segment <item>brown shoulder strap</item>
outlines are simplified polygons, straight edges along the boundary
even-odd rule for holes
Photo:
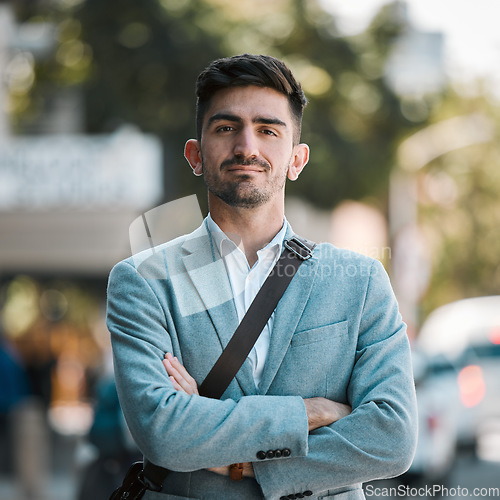
[[[216,399],[220,398],[246,359],[301,263],[311,257],[314,246],[296,236],[284,242],[284,250],[277,262],[256,296],[225,349],[199,388],[200,395]]]

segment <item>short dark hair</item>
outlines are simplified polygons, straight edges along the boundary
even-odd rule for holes
[[[299,143],[303,110],[307,103],[307,100],[299,82],[295,78],[289,68],[280,60],[267,55],[244,54],[215,60],[201,72],[197,80],[196,89],[197,100],[196,115],[197,137],[201,140],[203,121],[212,97],[217,91],[231,87],[256,85],[255,86],[271,88],[285,95],[288,99],[291,111],[296,123],[296,130],[294,134],[294,141]]]

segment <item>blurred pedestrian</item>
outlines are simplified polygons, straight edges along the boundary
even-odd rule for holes
[[[98,382],[96,390],[96,400],[94,420],[87,439],[96,448],[97,456],[84,469],[81,478],[77,500],[107,500],[112,492],[120,483],[131,462],[140,459],[140,454],[128,431],[119,402],[113,377],[107,376]]]
[[[12,436],[11,415],[16,406],[28,397],[31,393],[28,376],[22,360],[14,346],[5,336],[1,323],[0,324],[0,471],[7,473],[13,473],[13,459],[12,455],[13,447]]]

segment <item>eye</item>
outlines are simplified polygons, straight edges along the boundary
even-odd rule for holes
[[[227,125],[226,126],[222,126],[218,128],[217,127],[217,132],[228,132],[233,130],[235,129],[231,126]]]
[[[277,136],[277,135],[273,130],[269,129],[262,129],[261,132],[262,133],[265,135],[273,136]]]

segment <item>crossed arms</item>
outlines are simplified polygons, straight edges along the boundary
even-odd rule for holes
[[[352,409],[349,405],[329,400],[322,397],[305,398],[304,400],[308,421],[309,431],[332,424],[351,413]],[[170,353],[166,353],[163,363],[173,385],[176,390],[181,391],[189,395],[199,395],[197,383],[177,358]],[[243,465],[243,476],[251,477],[255,477],[252,464],[246,461]],[[226,467],[216,467],[206,469],[213,472],[224,475],[229,475],[229,465]]]

